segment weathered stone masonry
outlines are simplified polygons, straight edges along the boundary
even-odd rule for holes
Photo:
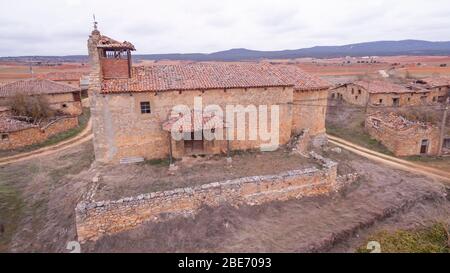
[[[312,155],[321,162],[321,169],[316,167],[300,170],[295,170],[273,175],[248,177],[212,183],[194,187],[181,188],[169,191],[149,193],[113,201],[88,202],[84,201],[78,204],[76,210],[76,219],[78,239],[81,243],[90,240],[96,240],[106,234],[111,234],[131,229],[140,224],[147,221],[160,221],[162,215],[183,215],[195,213],[201,206],[205,205],[214,207],[227,203],[237,206],[242,205],[256,205],[276,200],[282,201],[292,199],[329,193],[338,189],[341,183],[346,183],[341,179],[337,179],[337,163],[322,157],[313,153]],[[349,178],[354,179],[355,175]]]
[[[27,146],[34,144],[43,142],[50,137],[55,135],[66,131],[76,127],[79,125],[77,117],[62,117],[47,125],[41,128],[37,127],[32,127],[17,131],[7,133],[9,139],[5,140],[0,140],[0,150],[5,150],[14,149]]]
[[[240,106],[278,106],[280,110],[279,121],[279,134],[278,145],[286,144],[292,136],[308,130],[312,141],[317,138],[323,140],[325,136],[326,97],[329,84],[316,77],[309,75],[295,66],[277,66],[247,63],[234,64],[220,63],[210,64],[200,63],[196,64],[143,66],[132,67],[130,51],[136,50],[129,42],[119,42],[100,34],[99,30],[94,30],[88,41],[88,47],[91,65],[89,92],[94,141],[95,160],[105,163],[117,163],[130,158],[158,159],[167,157],[171,154],[175,157],[181,157],[193,152],[185,149],[190,143],[171,140],[168,131],[162,129],[163,125],[169,118],[173,107],[177,105],[186,105],[192,109],[194,98],[202,97],[203,107],[216,104],[225,110],[227,105]],[[250,124],[246,122],[244,130],[246,134],[245,140],[232,139],[228,141],[222,140],[203,141],[194,153],[207,154],[219,154],[234,150],[256,149],[269,142],[258,137],[252,140],[248,134]],[[141,113],[141,103],[148,103],[151,110]],[[310,106],[319,102],[325,105],[318,107]],[[267,127],[271,129],[270,113]],[[223,122],[232,123],[225,118]],[[123,57],[110,58],[119,55]]]

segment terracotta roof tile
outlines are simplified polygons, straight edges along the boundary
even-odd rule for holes
[[[422,81],[429,85],[429,86],[433,87],[450,86],[450,77],[429,77],[431,78],[427,78],[420,80]]]
[[[102,48],[121,48],[126,49],[135,50],[135,49],[134,45],[127,41],[121,42],[118,41],[103,35],[102,35],[97,46],[97,47]]]
[[[369,91],[369,93],[407,93],[416,92],[419,90],[411,90],[401,85],[396,84],[385,81],[377,80],[376,80],[368,82],[366,81],[358,81],[353,84],[358,85]]]
[[[406,130],[416,126],[419,126],[425,128],[433,128],[431,127],[437,128],[436,126],[430,123],[423,122],[419,121],[413,121],[409,120],[402,116],[396,113],[392,112],[386,113],[381,112],[377,112],[370,115],[369,118],[374,119],[376,119],[383,123],[383,125],[389,128],[397,130]]]
[[[280,77],[284,79],[286,82],[290,82],[294,84],[294,90],[312,90],[325,89],[330,88],[332,84],[316,76],[307,73],[298,67],[293,65],[277,65],[276,67],[280,72]]]
[[[130,79],[109,79],[103,81],[102,88],[102,93],[129,92],[162,91],[181,90],[236,88],[267,87],[276,87],[293,86],[299,89],[315,89],[328,87],[328,84],[317,78],[307,74],[300,69],[295,67],[281,66],[276,66],[264,64],[244,63],[218,63],[210,64],[200,63],[198,64],[168,65],[144,66],[132,68],[132,75]]]
[[[53,94],[64,93],[68,93],[80,91],[80,89],[67,84],[61,83],[56,82],[44,79],[39,79],[33,78],[31,79],[27,79],[14,82],[0,86],[0,97],[9,97],[14,95],[20,93],[28,95]]]
[[[181,114],[177,116],[172,116],[165,122],[163,124],[162,128],[166,131],[172,131],[172,129],[181,132],[193,132],[197,131],[215,129],[220,127],[225,128],[228,126],[224,120],[223,116],[215,115],[217,114],[212,112],[210,113],[204,113],[200,111],[196,112],[192,110],[189,115],[189,117],[186,117]],[[178,128],[173,128],[176,123],[180,125]]]

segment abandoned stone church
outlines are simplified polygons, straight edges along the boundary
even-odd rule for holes
[[[137,158],[152,159],[183,156],[190,154],[213,154],[228,153],[235,150],[258,149],[265,141],[258,136],[256,139],[234,140],[208,140],[204,138],[187,140],[173,140],[170,129],[180,116],[171,115],[174,105],[186,105],[193,108],[194,98],[201,98],[203,106],[217,105],[225,109],[227,105],[240,105],[244,107],[251,105],[277,105],[279,110],[279,145],[287,144],[292,136],[305,132],[311,141],[325,138],[325,122],[326,106],[329,84],[316,77],[309,75],[295,66],[273,65],[253,63],[199,63],[172,65],[132,66],[131,52],[136,50],[132,43],[120,42],[103,35],[96,28],[91,34],[88,41],[91,69],[89,92],[94,135],[94,147],[96,159],[101,162],[117,163],[128,158]],[[204,115],[200,117],[200,126],[190,126],[187,130],[183,126],[183,134],[194,134],[206,128],[214,130],[220,128],[208,128],[208,122],[213,116]],[[232,121],[220,116],[214,116],[223,120],[224,127],[237,125]],[[248,131],[250,126],[247,122],[244,128],[234,128]]]

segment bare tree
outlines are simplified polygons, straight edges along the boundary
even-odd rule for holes
[[[28,96],[24,94],[19,93],[10,98],[10,105],[13,113],[18,116],[28,117],[35,121],[52,117],[56,115],[56,111],[51,108],[48,101],[42,96]]]

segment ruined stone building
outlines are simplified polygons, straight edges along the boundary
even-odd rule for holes
[[[82,112],[82,107],[80,97],[80,89],[69,85],[42,79],[25,79],[0,86],[0,150],[9,150],[27,146],[45,141],[50,137],[78,126],[78,117]],[[33,121],[28,117],[16,117],[13,112],[10,105],[11,99],[18,94],[22,94],[26,96],[40,96],[45,98],[51,108],[58,111],[60,113],[54,117],[39,121]]]
[[[394,155],[399,156],[430,155],[434,156],[439,154],[439,145],[443,145],[446,152],[447,142],[440,144],[440,128],[434,124],[415,121],[410,121],[399,115],[394,113],[388,113],[377,112],[366,117],[365,127],[370,136],[379,141],[391,151]]]
[[[2,116],[0,107],[0,150],[10,150],[43,142],[53,136],[76,127],[79,125],[77,116],[62,116],[58,117],[38,123],[26,122],[28,121],[15,118],[7,114]]]
[[[0,86],[0,106],[8,106],[11,98],[18,94],[22,94],[28,96],[41,96],[49,103],[50,107],[65,114],[72,115],[79,115],[82,111],[80,88],[69,85],[68,84],[60,83],[44,79],[30,78],[32,79],[27,79],[21,80]]]
[[[118,162],[124,159],[137,157],[146,159],[165,158],[171,154],[177,158],[187,154],[210,154],[225,153],[230,150],[251,149],[259,148],[265,141],[259,136],[253,139],[227,141],[217,140],[196,139],[176,141],[171,136],[170,128],[180,116],[171,116],[171,109],[177,105],[186,105],[192,108],[195,98],[201,98],[204,107],[213,104],[225,109],[227,105],[240,105],[244,107],[241,111],[245,114],[245,107],[252,105],[267,105],[270,113],[270,106],[275,105],[279,106],[279,144],[286,144],[293,135],[307,131],[313,140],[324,136],[326,103],[329,84],[304,72],[295,66],[275,66],[267,64],[245,63],[200,63],[173,65],[162,65],[135,67],[131,65],[131,51],[136,50],[131,43],[117,41],[101,34],[95,29],[87,40],[92,70],[89,91],[94,134],[94,145],[96,160],[103,162]],[[224,117],[204,114],[199,120],[200,126],[191,126],[184,134],[194,135],[202,129],[218,130],[222,128],[208,128],[210,120],[219,118],[226,127],[235,123]],[[250,129],[246,123],[244,130]],[[196,118],[193,112],[192,120]]]
[[[380,106],[395,107],[410,106],[429,105],[444,102],[448,95],[448,85],[447,87],[413,83],[404,85],[396,84],[380,80],[374,80],[372,81],[357,81],[353,83],[343,84],[336,87],[330,90],[329,98],[333,100],[341,100],[354,105],[365,106]]]
[[[434,93],[432,94],[438,94],[433,97],[433,101],[444,102],[446,98],[450,97],[450,77],[446,76],[448,77],[430,77],[415,81],[414,84],[423,88],[430,90]]]

